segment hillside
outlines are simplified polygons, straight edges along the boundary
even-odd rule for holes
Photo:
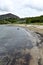
[[[39,24],[43,25],[43,15],[40,16],[33,17],[29,17],[21,18],[19,20],[19,23],[24,24]]]
[[[31,23],[43,23],[43,15],[40,16],[32,17],[21,18],[24,19],[26,22],[26,24]]]
[[[19,18],[19,17],[13,14],[9,13],[8,14],[0,15],[0,20],[4,19],[13,18]]]
[[[17,23],[17,22],[20,18],[20,17],[10,13],[2,15],[0,15],[0,24],[6,24],[13,23]]]

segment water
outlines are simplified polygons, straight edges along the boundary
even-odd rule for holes
[[[26,30],[20,27],[9,26],[1,25],[0,26],[0,55],[4,55],[2,54],[9,52],[14,52],[15,47],[17,49],[23,48],[27,48],[31,49],[33,47],[32,43],[30,39],[30,35],[29,37],[28,34],[27,35]]]

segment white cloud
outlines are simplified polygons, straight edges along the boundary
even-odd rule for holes
[[[43,15],[43,0],[0,0],[0,14],[6,13],[9,12],[13,13],[21,17],[34,16]]]

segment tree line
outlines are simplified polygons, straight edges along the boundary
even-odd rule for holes
[[[15,18],[8,18],[0,20],[0,24],[4,24],[15,23],[19,23],[24,24],[25,22],[25,24],[38,23],[43,23],[43,16],[38,16],[36,17],[32,17],[20,18],[21,19]]]
[[[31,23],[43,23],[43,16],[39,16],[41,17],[35,17],[25,18],[26,22],[26,24]]]

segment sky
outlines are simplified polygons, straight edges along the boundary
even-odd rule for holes
[[[0,0],[0,16],[2,14],[11,13],[16,15],[22,18],[23,17],[31,17],[43,15],[43,0]]]

